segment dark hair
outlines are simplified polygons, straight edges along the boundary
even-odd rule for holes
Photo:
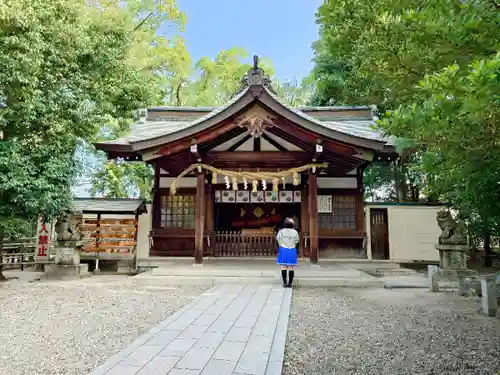
[[[286,218],[284,221],[284,228],[294,228],[295,225],[293,219],[289,218]]]

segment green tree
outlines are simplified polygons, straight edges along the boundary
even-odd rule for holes
[[[243,48],[235,47],[219,52],[214,58],[203,57],[193,65],[183,40],[180,36],[176,36],[163,55],[164,63],[160,64],[165,68],[162,72],[164,79],[161,83],[166,93],[163,104],[169,106],[222,106],[233,96],[240,86],[243,77],[252,66],[245,62],[249,56]],[[91,195],[100,195],[110,197],[123,197],[138,196],[144,199],[151,199],[153,172],[151,167],[141,162],[123,162],[119,160],[107,161],[105,157],[99,155],[99,164],[91,180],[92,184]],[[306,104],[312,92],[310,80],[298,84],[296,80],[291,82],[280,82],[273,79],[273,86],[288,104],[297,106]],[[268,75],[274,76],[272,64],[268,59],[262,58],[259,63]],[[115,133],[110,137],[116,137]]]
[[[484,235],[500,235],[500,203],[498,199],[500,189],[500,53],[490,58],[476,61],[467,66],[453,65],[440,72],[426,77],[419,85],[421,100],[411,105],[402,106],[391,112],[390,116],[381,122],[381,126],[387,131],[398,136],[411,139],[425,150],[422,154],[421,170],[428,176],[435,176],[426,182],[429,189],[437,193],[473,222]]]
[[[134,16],[125,6],[119,7],[102,0],[98,6],[79,0],[4,0],[0,5],[0,245],[3,238],[16,236],[27,222],[34,222],[40,214],[49,220],[58,217],[69,208],[71,200],[70,188],[79,171],[75,161],[75,151],[79,143],[96,139],[103,129],[108,133],[118,133],[131,121],[139,109],[158,102],[163,95],[158,84],[162,77],[151,67],[159,66],[153,61],[151,66],[144,66],[143,57],[153,53],[155,46],[151,41],[152,36],[140,30],[143,24],[160,20],[157,2],[130,2],[130,6],[144,3],[155,8],[145,20]],[[169,0],[164,6],[171,10],[174,3]],[[173,14],[175,20],[182,19],[182,14]]]
[[[337,104],[357,105],[362,104],[377,104],[382,117],[386,116],[386,111],[420,101],[422,93],[417,83],[429,74],[433,74],[455,63],[463,67],[476,58],[488,58],[498,49],[499,41],[500,12],[496,3],[491,0],[474,1],[446,0],[431,0],[424,2],[381,0],[366,2],[359,0],[346,0],[341,2],[328,1],[318,9],[317,18],[320,28],[320,39],[314,44],[316,64],[313,73],[317,80],[315,93],[311,102],[318,105]],[[392,163],[393,175],[379,174],[379,178],[389,178],[379,184],[388,184],[392,179],[399,198],[426,195],[433,200],[439,192],[423,189],[421,183],[433,180],[434,176],[426,175],[420,145],[414,146],[405,139],[406,147],[399,147],[403,157],[396,163]]]
[[[376,0],[368,2],[360,0],[327,1],[318,9],[317,18],[320,28],[320,39],[314,44],[316,65],[315,70],[317,82],[316,100],[355,104],[377,104],[382,110],[391,109],[415,99],[419,92],[416,85],[427,74],[432,74],[456,62],[466,64],[476,57],[491,56],[498,47],[499,12],[492,0],[469,1],[451,0],[429,0],[420,4],[410,0]]]

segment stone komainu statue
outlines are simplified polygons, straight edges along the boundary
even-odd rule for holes
[[[71,213],[73,214],[68,214],[58,219],[56,225],[55,229],[57,234],[57,241],[78,241],[82,239],[82,235],[80,231],[80,226],[83,220],[83,215],[80,213]]]
[[[450,212],[446,210],[442,210],[437,213],[437,221],[438,225],[442,231],[439,237],[439,244],[444,245],[467,245],[467,231],[465,223],[463,220],[454,220]]]

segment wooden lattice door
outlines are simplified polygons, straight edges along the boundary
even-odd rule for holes
[[[374,259],[389,259],[389,247],[388,224],[388,216],[386,208],[381,208],[373,209],[373,207],[370,211],[370,230],[372,257]]]

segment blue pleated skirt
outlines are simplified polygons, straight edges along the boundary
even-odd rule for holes
[[[293,266],[297,265],[297,252],[296,248],[288,248],[280,246],[278,250],[278,254],[277,258],[276,263],[283,266]]]

